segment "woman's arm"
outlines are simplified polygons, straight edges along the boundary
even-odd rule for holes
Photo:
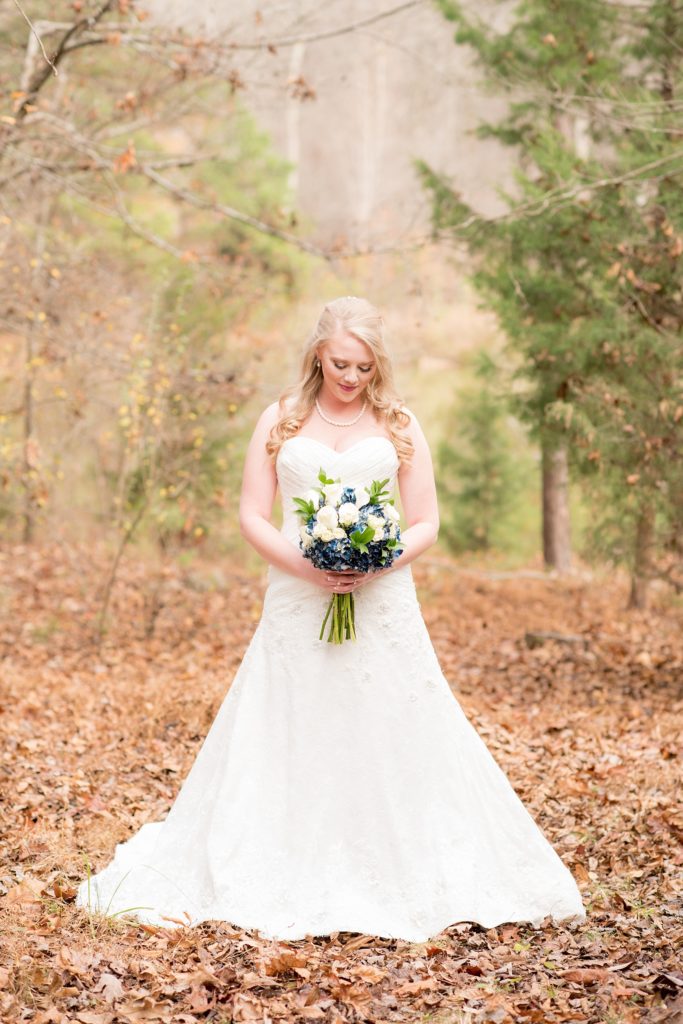
[[[407,565],[435,543],[439,528],[439,514],[433,466],[429,447],[421,427],[415,416],[410,412],[410,424],[406,431],[415,446],[411,462],[402,464],[398,476],[400,496],[407,528],[401,531],[402,553],[387,571]]]
[[[266,451],[265,446],[271,429],[277,421],[279,415],[278,404],[274,403],[265,410],[259,419],[247,449],[244,468],[239,513],[240,530],[243,537],[267,562],[293,575],[326,589],[330,589],[324,572],[315,568],[310,561],[304,559],[300,549],[284,537],[271,521],[277,486],[277,478],[273,461]]]
[[[363,574],[354,574],[351,587],[362,586],[383,574],[392,572],[410,563],[431,546],[437,540],[439,525],[439,516],[435,482],[430,449],[417,419],[410,413],[410,424],[406,432],[415,445],[411,463],[402,463],[398,476],[399,490],[407,528],[401,531],[402,552],[390,566]],[[331,579],[335,574],[327,574]]]
[[[401,556],[395,561],[396,569],[411,562],[434,544],[438,535],[439,522],[435,480],[431,454],[427,440],[416,417],[411,413],[411,424],[407,431],[416,448],[411,463],[403,463],[398,472],[398,486],[403,513],[409,528],[401,530],[400,538],[403,549]]]

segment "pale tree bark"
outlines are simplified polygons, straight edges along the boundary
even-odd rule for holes
[[[375,142],[374,134],[375,128],[374,113],[376,80],[372,63],[367,54],[371,41],[365,40],[363,48],[356,56],[356,97],[359,129],[357,139],[356,222],[352,244],[362,248],[368,245],[370,220],[374,198]]]
[[[384,136],[387,122],[387,50],[382,41],[368,38],[357,55],[356,77],[356,87],[359,133],[357,142],[358,162],[356,217],[357,225],[353,241],[362,251],[371,248],[372,226],[378,198],[378,186],[381,182],[381,174]]]
[[[34,384],[36,348],[40,321],[39,316],[43,304],[45,271],[43,254],[46,247],[47,226],[50,215],[50,200],[48,196],[43,196],[38,217],[37,230],[34,246],[34,257],[31,275],[31,282],[33,305],[33,316],[26,331],[24,341],[24,370],[22,439],[23,443],[22,475],[23,493],[23,516],[22,541],[26,544],[32,543],[35,535],[35,505],[32,478],[34,468],[38,461],[34,419]]]
[[[571,566],[571,543],[569,501],[569,477],[567,451],[565,446],[551,447],[545,442],[542,449],[542,514],[543,555],[546,566],[562,573],[570,571]]]
[[[634,564],[631,579],[631,586],[628,607],[634,609],[645,609],[647,605],[649,583],[652,576],[652,563],[655,535],[655,514],[653,506],[645,506],[641,511],[636,524],[634,551]]]
[[[294,45],[291,51],[289,65],[289,79],[291,86],[286,108],[287,148],[287,158],[290,165],[290,170],[288,178],[288,186],[291,198],[291,213],[298,206],[299,196],[301,153],[301,121],[302,101],[297,95],[293,85],[302,74],[306,45],[303,41]]]

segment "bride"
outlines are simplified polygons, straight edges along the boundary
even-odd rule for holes
[[[380,314],[365,300],[347,296],[326,304],[304,353],[299,383],[262,413],[247,450],[239,519],[244,537],[270,565],[262,617],[221,708],[166,819],[146,824],[117,850],[108,867],[79,885],[79,905],[110,915],[130,913],[143,921],[164,926],[221,919],[271,938],[294,939],[344,930],[422,942],[456,921],[474,921],[488,928],[504,922],[579,919],[586,915],[574,879],[533,820],[460,707],[440,669],[419,608],[409,564],[437,540],[438,512],[430,451],[417,419],[396,397]],[[366,574],[322,571],[302,557],[294,498],[316,486],[319,470],[355,489],[385,478],[392,493],[397,486],[404,517],[403,552],[391,567]],[[357,640],[335,645],[319,639],[320,625],[331,594],[355,593]],[[285,521],[279,531],[270,521],[278,487]]]

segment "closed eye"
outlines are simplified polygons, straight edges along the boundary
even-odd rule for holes
[[[367,367],[363,367],[359,366],[358,369],[363,373],[368,373],[372,368],[372,366]],[[346,368],[347,364],[341,364],[335,362],[334,367],[340,370]]]

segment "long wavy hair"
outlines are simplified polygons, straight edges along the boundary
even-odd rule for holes
[[[410,461],[414,448],[412,441],[402,432],[411,420],[394,387],[391,361],[385,346],[383,320],[377,309],[365,299],[354,297],[340,297],[326,304],[304,349],[299,381],[285,390],[279,398],[280,417],[272,429],[265,449],[274,460],[285,440],[296,435],[313,410],[316,398],[323,382],[323,374],[317,358],[317,349],[328,341],[339,331],[349,334],[367,345],[372,350],[377,370],[363,392],[379,421],[383,423],[401,461]]]

